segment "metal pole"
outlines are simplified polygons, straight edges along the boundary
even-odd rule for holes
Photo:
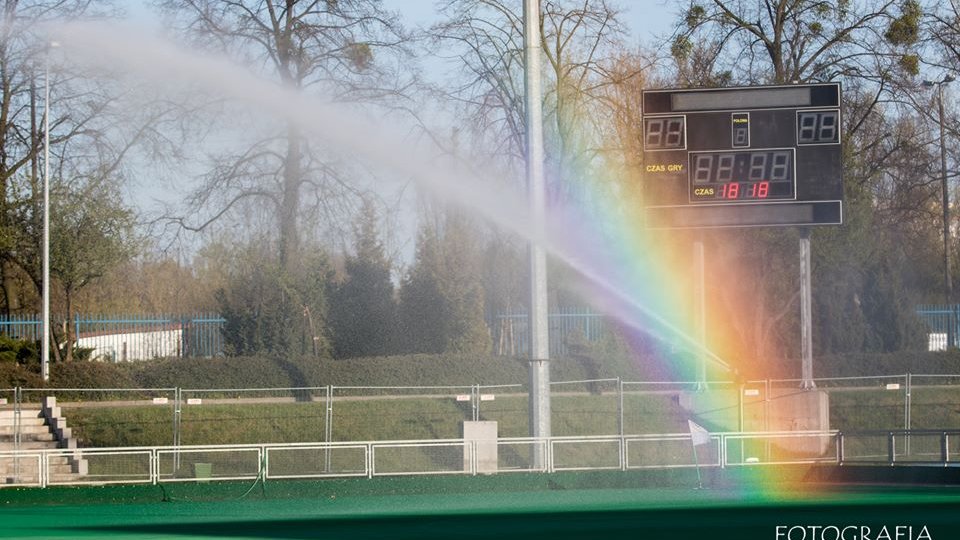
[[[946,163],[944,120],[943,87],[948,82],[945,78],[938,86],[939,134],[941,173],[942,206],[943,222],[944,279],[945,302],[951,314],[948,327],[947,348],[957,346],[956,337],[954,312],[951,306],[953,301],[952,270],[950,232],[950,210]]]
[[[935,82],[927,80],[922,81],[923,86],[930,88],[937,87],[940,154],[941,168],[942,211],[944,274],[944,299],[948,312],[947,340],[946,347],[956,347],[956,322],[952,305],[953,299],[950,229],[950,208],[946,164],[943,92],[944,86],[956,80],[952,75],[946,74],[942,80]]]
[[[801,342],[802,364],[802,377],[801,388],[806,389],[817,388],[813,378],[812,353],[812,278],[810,244],[810,230],[805,227],[800,229],[800,270],[801,292]]]
[[[526,150],[526,172],[531,216],[534,229],[533,240],[530,244],[530,287],[531,291],[530,314],[530,429],[532,437],[547,438],[551,436],[550,408],[549,345],[547,310],[546,254],[542,244],[545,237],[545,184],[543,170],[543,145],[540,72],[540,9],[539,0],[524,0],[524,59]],[[538,455],[536,466],[540,467],[544,456]]]
[[[623,382],[620,377],[617,377],[616,384],[617,382],[618,404],[618,433],[622,438],[625,434],[624,411]]]
[[[49,48],[55,46],[52,42],[45,53],[44,116],[44,163],[43,186],[43,227],[42,250],[42,318],[41,353],[41,373],[43,381],[49,381],[50,308],[49,249],[49,124],[50,113],[49,54]]]
[[[705,271],[705,257],[703,241],[699,239],[694,242],[694,265],[695,269],[694,286],[694,294],[695,316],[698,340],[701,346],[698,356],[697,376],[697,392],[707,390],[707,378],[706,367],[707,363],[706,330]]]

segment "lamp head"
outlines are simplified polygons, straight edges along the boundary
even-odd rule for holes
[[[948,74],[944,76],[943,83],[948,83],[952,82],[956,80],[952,75]]]

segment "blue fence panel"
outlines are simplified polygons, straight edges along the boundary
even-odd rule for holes
[[[928,351],[945,350],[949,347],[951,348],[958,347],[958,336],[960,336],[960,305],[920,305],[915,312],[928,328]]]
[[[576,352],[575,345],[579,342],[597,342],[601,340],[606,328],[605,321],[602,315],[583,308],[560,308],[555,312],[548,315],[549,351],[551,357],[564,356]],[[494,354],[506,356],[529,356],[530,342],[527,312],[513,312],[494,316],[487,321],[491,331]]]
[[[225,321],[222,317],[212,314],[190,315],[76,315],[71,323],[73,327],[73,336],[78,347],[91,349],[93,357],[116,362],[147,359],[159,357],[211,357],[223,355],[222,329]],[[0,333],[18,339],[36,341],[40,339],[40,316],[0,316]],[[63,328],[64,318],[55,316],[51,320],[51,326]]]
[[[39,317],[35,316],[12,315],[10,316],[0,316],[0,333],[8,336],[14,339],[29,341],[39,341],[41,332]]]

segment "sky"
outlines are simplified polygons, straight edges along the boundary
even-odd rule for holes
[[[685,2],[681,0],[612,0],[612,4],[620,7],[623,13],[623,21],[625,25],[631,32],[631,38],[645,40],[652,39],[653,35],[668,32]],[[383,0],[384,5],[389,9],[402,13],[407,20],[408,27],[417,24],[423,24],[428,25],[436,19],[436,0]],[[519,5],[522,0],[512,0]]]

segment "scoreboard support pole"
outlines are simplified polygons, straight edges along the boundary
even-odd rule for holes
[[[705,274],[705,259],[704,244],[701,237],[693,243],[694,253],[694,299],[697,339],[701,347],[697,356],[697,368],[696,385],[697,391],[707,391],[707,384],[706,367],[707,363],[706,346],[706,307]]]
[[[810,229],[806,227],[800,227],[800,276],[801,310],[801,352],[802,372],[801,389],[815,389],[816,385],[813,379],[812,352],[812,282],[810,236]]]

